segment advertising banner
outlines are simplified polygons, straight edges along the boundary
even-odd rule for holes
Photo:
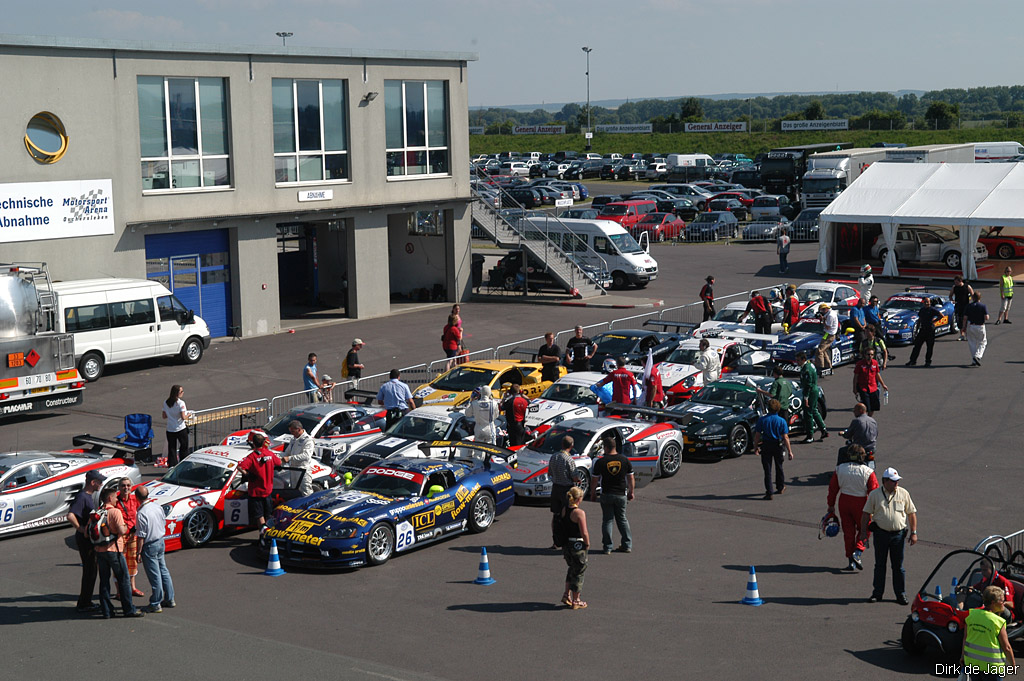
[[[548,135],[559,134],[565,134],[566,126],[562,125],[532,125],[530,126],[515,126],[513,129],[513,135],[535,135],[544,134]]]
[[[469,126],[469,134],[474,135],[481,135],[485,134],[485,126]]]
[[[598,132],[614,134],[639,133],[652,133],[652,124],[646,123],[644,124],[610,124],[596,125],[594,129]]]
[[[0,184],[0,243],[115,234],[112,199],[112,181],[108,179]]]
[[[684,132],[745,132],[747,129],[747,122],[700,122],[698,123],[684,123]]]
[[[834,119],[832,120],[816,120],[794,121],[781,121],[782,131],[800,131],[823,130],[848,130],[848,119]]]

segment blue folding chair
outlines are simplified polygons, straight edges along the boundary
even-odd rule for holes
[[[125,431],[115,438],[126,445],[138,448],[145,451],[138,451],[137,460],[152,461],[152,442],[154,435],[152,427],[152,416],[148,414],[138,413],[126,415],[125,420]]]

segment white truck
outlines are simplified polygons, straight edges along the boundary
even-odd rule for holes
[[[885,162],[943,163],[975,163],[975,144],[971,143],[947,144],[925,145],[892,149],[886,149]]]
[[[82,402],[85,381],[81,379],[76,368],[73,334],[54,332],[55,298],[51,291],[46,263],[0,264],[0,418],[74,406]]]
[[[1004,162],[1012,162],[1018,160],[1024,153],[1024,147],[1019,142],[1011,141],[997,142],[975,143],[975,163],[981,163]]]
[[[886,148],[857,148],[811,154],[808,160],[808,169],[802,177],[801,208],[825,208],[859,176],[870,164],[886,159]]]

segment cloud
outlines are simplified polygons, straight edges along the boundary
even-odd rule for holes
[[[108,35],[134,39],[149,40],[153,36],[176,37],[184,37],[186,33],[184,24],[181,20],[164,16],[149,16],[137,11],[127,11],[112,9],[104,9],[90,12],[88,18],[100,28],[107,29],[102,32]]]

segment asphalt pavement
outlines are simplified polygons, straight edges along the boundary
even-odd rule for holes
[[[851,420],[852,371],[845,366],[822,382],[831,409],[827,422],[834,436],[825,442],[795,445],[796,460],[787,463],[788,491],[764,502],[760,459],[751,455],[714,464],[685,463],[676,477],[647,485],[628,509],[635,542],[633,554],[591,555],[583,592],[590,608],[571,612],[559,606],[566,565],[559,554],[549,550],[548,511],[544,507],[516,505],[484,534],[462,536],[400,556],[381,567],[334,573],[290,571],[285,577],[265,577],[252,532],[219,538],[205,548],[169,554],[178,608],[136,620],[83,618],[73,611],[81,567],[63,529],[0,541],[0,620],[9,679],[48,679],[71,674],[82,680],[136,672],[154,678],[331,677],[343,679],[537,679],[559,674],[602,679],[638,677],[744,679],[801,676],[811,679],[890,679],[933,674],[937,658],[910,658],[899,646],[900,628],[910,609],[896,604],[890,587],[884,603],[870,604],[872,550],[865,554],[866,571],[846,574],[841,539],[816,539],[840,431]],[[1021,530],[1022,502],[1012,483],[1021,474],[1021,325],[989,326],[989,348],[981,367],[971,367],[966,343],[940,336],[933,368],[903,368],[909,351],[898,347],[886,375],[891,400],[876,417],[880,426],[878,467],[897,466],[919,510],[920,543],[907,550],[908,589],[914,591],[947,550],[972,546],[987,535]],[[374,320],[342,322],[237,342],[217,342],[194,367],[160,361],[109,368],[74,411],[4,422],[0,429],[0,449],[63,449],[76,433],[119,434],[124,414],[137,411],[156,413],[172,382],[185,385],[188,408],[201,409],[299,390],[307,352],[318,352],[322,367],[335,377],[353,336],[368,341],[360,356],[370,373],[437,359],[447,306],[432,306]],[[815,280],[816,244],[794,244],[789,275],[779,277],[773,245],[655,244],[661,276],[647,288],[617,295],[664,299],[666,307],[693,302],[706,274],[716,275],[718,295],[773,283]],[[471,350],[624,316],[632,311],[497,302],[462,305],[466,338]],[[741,606],[750,565],[756,566],[762,607]],[[474,586],[481,545],[488,548],[494,586]],[[600,508],[585,502],[591,537],[599,545]],[[907,284],[880,282],[875,290],[884,297]]]

